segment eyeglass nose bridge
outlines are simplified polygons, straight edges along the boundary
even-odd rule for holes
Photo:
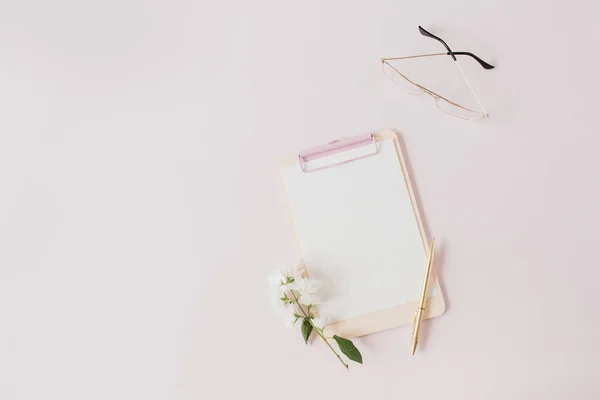
[[[440,97],[439,95],[435,94],[435,93],[430,91],[430,90],[423,87],[419,85],[417,87],[422,91],[420,92],[425,93],[432,97],[436,102]]]
[[[408,93],[412,94],[414,96],[418,96],[422,94],[427,93],[427,90],[421,86],[419,85],[414,85],[416,92],[414,92],[409,89]]]

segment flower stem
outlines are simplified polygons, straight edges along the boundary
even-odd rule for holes
[[[311,318],[310,322],[319,335],[344,366],[347,370],[349,368],[347,363],[345,363],[341,357],[335,350],[331,345],[326,338],[322,333],[320,329],[316,327]]]
[[[331,345],[318,327],[314,325],[312,318],[306,313],[301,304],[300,306],[297,296],[291,289],[290,292],[294,298],[294,301],[298,306],[304,317],[308,319],[310,323],[317,332],[318,334],[326,344],[336,356],[343,366],[347,369],[349,368],[347,363],[345,363],[341,357],[335,350]]]

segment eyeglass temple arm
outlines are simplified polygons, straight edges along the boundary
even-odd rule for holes
[[[420,26],[419,25],[419,30],[422,35],[429,37],[438,41],[444,45],[447,50],[447,54],[451,56],[455,62],[457,60],[455,55],[465,55],[469,56],[473,58],[485,69],[492,69],[495,67],[490,64],[484,61],[475,55],[469,52],[453,52],[446,43],[445,41],[429,32]]]
[[[451,54],[458,55],[466,55],[471,57],[477,61],[484,69],[491,69],[495,68],[494,66],[484,61],[472,53],[468,52],[453,52],[451,53],[449,52],[446,54],[451,55]]]
[[[432,38],[442,43],[447,50],[449,55],[452,57],[455,62],[456,58],[454,54],[447,44],[446,45],[445,41],[438,37],[425,30],[425,29],[420,26],[419,25],[419,30],[422,35]]]

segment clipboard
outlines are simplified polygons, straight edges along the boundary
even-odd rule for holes
[[[412,323],[419,299],[419,292],[422,288],[428,242],[408,174],[397,133],[386,130],[371,134],[358,136],[333,142],[304,151],[283,161],[280,166],[280,176],[287,200],[301,261],[310,276],[323,282],[324,286],[330,288],[322,305],[316,306],[316,313],[334,319],[324,330],[328,336],[336,334],[350,338],[362,336],[406,324]],[[445,310],[444,298],[434,269],[432,273],[424,318],[440,316]]]

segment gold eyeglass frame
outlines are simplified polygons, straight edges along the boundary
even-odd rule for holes
[[[410,93],[415,94],[421,94],[425,93],[434,98],[436,105],[439,109],[452,116],[460,119],[469,120],[476,120],[489,118],[489,116],[469,82],[464,73],[460,65],[456,56],[469,56],[480,64],[480,66],[487,70],[495,68],[494,66],[484,61],[473,53],[462,51],[458,52],[452,51],[448,45],[444,40],[423,28],[420,24],[418,28],[421,35],[436,40],[444,46],[447,52],[445,53],[425,54],[412,56],[383,58],[381,59],[383,72],[396,86],[401,86],[386,72],[386,65],[389,67],[402,78],[412,85],[419,89],[419,93]],[[450,56],[459,70],[464,80],[477,102],[482,112],[479,112],[460,105],[411,80],[390,63],[389,61],[425,57],[431,57],[434,56]],[[445,109],[440,106],[440,101],[444,101],[450,105],[474,114],[477,116],[472,118],[455,114],[450,111]]]
[[[416,95],[427,94],[433,98],[438,108],[442,111],[456,118],[473,121],[483,119],[489,118],[489,115],[479,100],[479,99],[472,88],[457,60],[455,62],[462,76],[473,95],[477,101],[482,111],[482,113],[460,105],[411,80],[388,61],[437,56],[447,56],[449,53],[435,53],[433,54],[426,54],[410,56],[383,58],[381,59],[382,69],[387,78],[398,87],[401,87],[389,75],[385,68],[386,65],[402,78],[412,85],[419,89],[420,93],[409,93]],[[439,101],[444,101],[463,110],[476,114],[478,116],[471,118],[454,114],[449,111],[444,109],[439,105]]]

